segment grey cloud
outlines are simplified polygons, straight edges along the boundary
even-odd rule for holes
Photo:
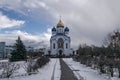
[[[0,42],[3,41],[1,42],[5,41],[7,45],[13,45],[15,43],[15,39],[16,40],[18,36],[20,36],[22,41],[24,42],[26,46],[31,46],[35,48],[47,47],[49,44],[49,39],[47,38],[50,38],[51,34],[50,36],[49,30],[48,28],[48,31],[43,32],[42,35],[36,35],[38,34],[34,35],[30,33],[28,33],[24,31],[16,30],[10,31],[6,31],[4,32],[6,33],[0,34]]]
[[[10,6],[15,10],[23,13],[31,17],[31,16],[36,19],[36,17],[42,19],[46,18],[45,19],[50,21],[55,26],[59,18],[59,15],[63,16],[62,17],[62,19],[66,26],[68,26],[70,29],[70,35],[72,39],[72,45],[74,46],[78,46],[79,43],[85,43],[98,45],[102,45],[102,41],[109,32],[111,32],[117,28],[119,28],[120,26],[120,4],[119,6],[120,0],[73,0],[35,0],[30,2],[29,0],[18,0],[20,1],[15,0],[16,5],[15,3],[14,5],[9,2],[11,0],[9,0],[6,5],[4,4],[7,2],[4,2],[0,5],[7,6],[9,3],[9,7]],[[27,10],[24,9],[28,9],[31,10],[31,13],[25,11]],[[14,6],[17,6],[15,9]],[[77,44],[75,43],[76,41],[77,43]],[[1,0],[3,1],[5,0]],[[43,16],[44,14],[44,18]],[[32,15],[33,14],[35,15]]]

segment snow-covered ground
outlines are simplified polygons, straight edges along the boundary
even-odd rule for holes
[[[29,76],[28,75],[24,76],[18,76],[11,78],[8,79],[11,80],[52,80],[50,79],[55,80],[60,80],[60,79],[61,74],[60,67],[59,59],[50,59],[50,62],[46,64],[46,65],[39,69],[39,72],[37,74],[33,74]],[[24,74],[25,72],[23,68],[22,67],[18,70],[18,74],[17,72],[16,75],[20,74]],[[0,79],[1,80],[9,80],[6,78],[4,79]],[[23,62],[19,62],[19,64],[23,64]]]
[[[110,79],[107,75],[103,74],[105,75],[102,74],[101,76],[97,70],[94,70],[89,67],[85,67],[87,66],[81,64],[78,62],[73,61],[72,58],[65,58],[63,59],[67,64],[74,72],[74,74],[77,76],[78,80],[80,76],[84,78],[86,80],[120,80],[119,78],[115,77],[114,77]]]
[[[1,80],[60,80],[61,74],[60,65],[59,58],[51,58],[49,63],[47,63],[47,64],[38,70],[40,71],[36,74],[33,74],[29,76],[24,74],[26,74],[26,73],[22,66],[23,64],[24,66],[24,62],[22,61],[16,63],[21,65],[21,68],[18,70],[16,71],[18,72],[14,73],[12,78],[6,79],[8,78],[0,79]],[[74,73],[77,77],[79,80],[81,77],[85,79],[83,80],[120,80],[120,79],[116,77],[110,78],[112,79],[108,78],[108,75],[104,74],[100,75],[98,71],[96,70],[91,69],[90,67],[86,67],[86,66],[81,64],[78,62],[73,61],[72,58],[64,58],[63,60],[66,62],[68,66],[72,69]],[[4,61],[2,62],[6,62],[8,61]],[[19,75],[21,76],[18,76]]]
[[[0,60],[0,62],[8,62],[7,58],[6,60]]]

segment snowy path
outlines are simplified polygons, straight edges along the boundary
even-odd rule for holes
[[[113,79],[108,79],[108,76],[104,75],[100,75],[97,70],[94,70],[89,67],[85,67],[87,66],[81,64],[78,62],[73,61],[72,58],[65,58],[63,59],[67,64],[73,71],[76,76],[77,76],[78,80],[81,80],[79,76],[80,74],[81,76],[82,77],[86,80],[120,80],[120,79],[119,79],[115,77],[111,78]]]
[[[78,79],[79,80],[120,80],[119,78],[115,77],[111,78],[113,79],[108,79],[108,76],[106,75],[100,75],[97,70],[94,70],[89,67],[85,67],[87,66],[81,64],[78,62],[73,61],[72,58],[63,58],[64,61],[62,63],[60,67],[60,65],[59,58],[51,58],[49,63],[44,66],[41,68],[39,70],[38,74],[33,74],[29,76],[17,76],[12,78],[6,79],[0,79],[1,80],[61,80],[59,79],[64,80],[77,80],[75,79],[67,79],[63,78],[65,79],[61,78],[62,75],[64,77],[66,75],[69,77],[71,77],[71,72],[75,74],[72,75],[75,75]],[[20,67],[19,74],[24,74],[25,72],[23,68],[21,68]],[[13,75],[18,74],[19,73],[17,73],[16,73]],[[22,63],[24,62],[19,62]]]
[[[61,79],[59,80],[77,80],[77,79],[72,71],[65,62],[61,59],[60,58],[61,71]]]
[[[41,68],[39,70],[38,74],[34,74],[29,76],[21,76],[8,79],[10,80],[60,80],[61,73],[60,68],[60,66],[59,59],[50,59],[50,62]],[[7,79],[0,79],[1,80],[9,80]]]

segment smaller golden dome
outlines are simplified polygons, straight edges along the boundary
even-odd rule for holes
[[[57,25],[57,28],[61,27],[64,28],[64,25],[62,21],[60,20],[62,19],[60,19]]]

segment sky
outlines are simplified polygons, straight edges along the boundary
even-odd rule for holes
[[[69,35],[71,38],[71,47],[76,48],[81,44],[85,44],[92,45],[100,46],[103,45],[103,41],[106,36],[106,35],[115,30],[120,28],[120,0],[0,0],[0,41],[5,41],[7,45],[15,44],[14,43],[19,35],[24,42],[26,46],[33,46],[37,48],[44,47],[49,47],[49,42],[51,35],[51,31],[52,27],[56,26],[60,18],[59,16],[61,16],[63,22],[65,26],[66,26],[70,29],[70,33]]]

